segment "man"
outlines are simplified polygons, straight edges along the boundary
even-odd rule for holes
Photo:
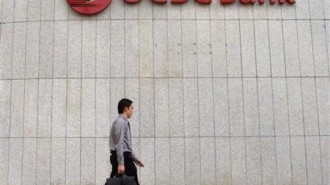
[[[110,177],[113,177],[119,174],[125,174],[128,176],[134,176],[136,181],[137,185],[139,185],[137,173],[137,169],[135,164],[141,167],[144,167],[144,164],[138,159],[136,157],[133,152],[132,148],[132,144],[130,124],[127,120],[132,117],[133,111],[132,101],[128,99],[121,99],[118,104],[118,111],[119,115],[113,123],[112,127],[111,127],[109,143],[111,155],[110,160],[112,167],[112,171]]]

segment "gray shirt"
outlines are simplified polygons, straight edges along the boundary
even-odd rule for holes
[[[136,158],[134,154],[133,155],[132,144],[131,133],[129,124],[128,120],[121,115],[119,115],[117,119],[113,122],[110,132],[109,147],[111,152],[112,151],[116,151],[117,155],[117,160],[119,165],[124,165],[124,157],[123,152],[130,152],[132,155],[133,160],[136,160]]]

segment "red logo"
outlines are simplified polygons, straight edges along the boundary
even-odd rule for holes
[[[99,13],[109,6],[112,0],[67,0],[67,1],[72,9],[82,14],[90,15]],[[231,4],[236,2],[237,1],[241,2],[243,4],[256,4],[254,3],[264,4],[266,0],[219,0],[221,4]],[[169,1],[172,3],[178,4],[182,4],[187,3],[188,0],[151,0],[152,1],[156,3],[166,4]],[[274,4],[279,3],[277,4],[282,4],[286,3],[293,4],[297,1],[295,0],[267,0],[271,3],[269,4]],[[197,2],[201,4],[209,4],[213,1],[211,0],[194,0]],[[127,3],[137,3],[141,1],[142,0],[123,0]]]
[[[96,14],[106,9],[111,2],[111,0],[67,0],[68,3],[72,9],[79,13],[89,15]]]

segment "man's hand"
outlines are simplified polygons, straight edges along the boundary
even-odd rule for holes
[[[133,162],[136,162],[134,163],[140,167],[144,167],[144,164],[138,159],[137,159]]]
[[[125,170],[125,166],[123,165],[119,165],[118,168],[118,174],[124,174]]]

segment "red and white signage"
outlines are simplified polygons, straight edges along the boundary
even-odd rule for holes
[[[67,0],[68,3],[71,8],[77,12],[83,14],[87,15],[91,15],[96,14],[102,11],[108,7],[111,2],[111,0]]]
[[[71,8],[75,11],[82,14],[89,15],[97,14],[105,9],[110,5],[112,0],[67,0],[68,3]],[[264,4],[266,0],[219,0],[221,4],[231,4],[239,1],[240,3],[245,4],[253,4],[255,3]],[[293,4],[297,1],[294,0],[267,0],[272,4],[285,4],[283,3]],[[169,0],[171,3],[182,4],[187,3],[188,0]],[[213,1],[211,0],[194,0],[197,2],[201,4],[209,4]],[[142,0],[123,0],[127,3],[137,3],[141,1]],[[168,0],[151,0],[152,1],[156,3],[164,3],[164,4],[168,2]]]

